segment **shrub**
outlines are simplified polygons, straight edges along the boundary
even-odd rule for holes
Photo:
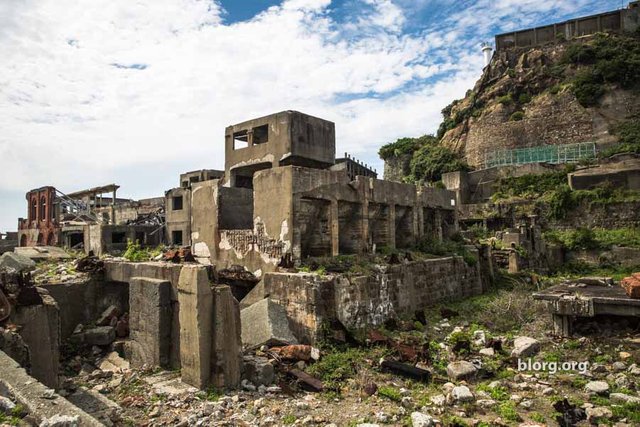
[[[127,248],[123,256],[126,259],[133,262],[138,262],[147,261],[151,260],[162,253],[161,248],[152,249],[146,248],[142,248],[138,241],[134,242],[128,239],[127,244]]]
[[[520,111],[515,111],[510,117],[510,121],[522,121],[524,117],[524,112]]]
[[[587,107],[595,106],[604,92],[603,82],[600,76],[590,69],[585,69],[577,74],[573,82],[573,91],[578,101],[582,106]]]
[[[381,159],[386,160],[391,157],[398,157],[404,154],[411,154],[419,148],[420,142],[420,138],[401,138],[396,141],[392,143],[387,144],[381,147],[379,151],[379,155]]]
[[[507,94],[498,98],[497,101],[499,103],[503,105],[508,105],[513,103],[513,95],[510,93]]]
[[[508,401],[501,404],[498,408],[498,412],[500,416],[506,420],[514,422],[521,421],[521,418],[517,412],[515,402],[511,401]]]
[[[400,402],[402,400],[402,396],[400,392],[396,388],[389,386],[381,386],[378,390],[378,395],[385,397],[391,400],[396,402]]]
[[[528,93],[523,93],[519,95],[518,100],[519,104],[523,105],[531,102],[532,98]]]
[[[413,181],[423,180],[433,182],[440,181],[444,173],[469,169],[468,165],[464,162],[460,156],[449,149],[437,143],[434,139],[419,149],[414,155],[411,161],[411,172]]]

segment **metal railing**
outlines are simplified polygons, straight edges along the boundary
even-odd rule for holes
[[[596,145],[592,142],[580,143],[560,145],[546,145],[534,147],[513,149],[509,150],[500,150],[489,152],[485,152],[483,159],[483,168],[489,168],[499,166],[521,165],[535,163],[549,163],[553,164],[576,163],[583,160],[596,158]]]

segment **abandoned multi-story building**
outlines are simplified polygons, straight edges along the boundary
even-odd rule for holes
[[[446,237],[456,229],[454,193],[446,190],[378,180],[375,171],[346,155],[341,159],[335,160],[335,126],[331,122],[293,111],[286,111],[227,127],[225,131],[225,177],[186,183],[184,174],[180,179],[181,186],[166,192],[166,215],[167,243],[177,245],[189,245],[199,259],[222,267],[238,263],[253,271],[265,272],[274,270],[279,265],[294,263],[305,258],[372,252],[382,247],[408,248],[424,236]]]
[[[70,248],[83,248],[99,255],[111,251],[125,250],[128,240],[137,241],[145,245],[157,245],[163,242],[163,218],[164,198],[149,199],[134,201],[127,199],[117,198],[118,185],[113,184],[105,186],[64,194],[51,185],[30,191],[26,194],[28,218],[20,218],[18,222],[18,236],[19,246],[64,246]]]

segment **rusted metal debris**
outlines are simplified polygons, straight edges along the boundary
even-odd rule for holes
[[[302,385],[302,387],[308,390],[316,392],[323,392],[324,388],[323,382],[306,373],[298,369],[294,368],[286,371],[288,375],[292,376],[295,379]]]
[[[104,262],[97,257],[90,253],[90,254],[80,259],[76,263],[76,271],[86,273],[90,273],[95,274],[104,272]]]
[[[380,363],[381,368],[384,370],[401,375],[424,382],[429,382],[431,378],[431,372],[428,371],[409,364],[399,362],[383,359],[382,359]]]
[[[170,262],[177,263],[190,263],[197,262],[192,252],[190,247],[182,247],[178,249],[173,249],[168,251],[163,254],[163,259]]]
[[[308,361],[315,360],[319,360],[320,356],[320,350],[309,345],[289,345],[287,346],[270,348],[269,353],[276,356],[281,360]]]
[[[621,285],[627,295],[631,298],[636,299],[640,299],[640,273],[636,273],[631,276],[625,278],[621,281]]]

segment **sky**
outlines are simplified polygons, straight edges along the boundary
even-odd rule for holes
[[[199,169],[224,169],[224,126],[283,110],[297,110],[336,122],[337,154],[347,152],[382,171],[382,163],[376,154],[380,146],[398,138],[435,132],[441,120],[441,110],[455,99],[462,98],[480,76],[483,65],[480,43],[493,40],[495,34],[620,8],[627,1],[611,0],[140,0],[0,0],[0,231],[16,231],[18,217],[26,215],[25,192],[48,184],[67,192],[113,183],[121,185],[118,195],[135,199],[163,195],[165,190],[178,186],[179,173]]]

